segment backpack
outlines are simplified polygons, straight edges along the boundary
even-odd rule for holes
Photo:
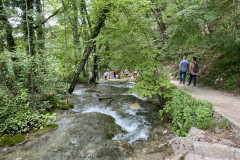
[[[199,68],[197,63],[195,63],[195,65],[193,69],[194,74],[195,73],[198,73],[199,72]]]

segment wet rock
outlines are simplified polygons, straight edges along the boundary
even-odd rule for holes
[[[67,152],[63,155],[67,158],[71,158],[72,157],[72,153],[69,151]]]
[[[168,133],[168,130],[165,130],[162,132],[164,135]]]
[[[126,154],[130,154],[133,150],[132,146],[128,143],[125,141],[114,141],[116,142],[118,147],[120,151]]]
[[[129,108],[134,109],[142,109],[142,107],[137,103],[133,103],[135,104],[131,104],[129,107]]]
[[[112,97],[99,97],[99,101],[110,99],[112,99]]]
[[[93,89],[86,89],[85,92],[88,93],[96,93],[101,94],[101,91],[100,91]]]

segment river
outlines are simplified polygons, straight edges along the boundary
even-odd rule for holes
[[[98,85],[89,86],[87,85],[77,85],[73,93],[74,109],[67,111],[57,111],[57,117],[55,121],[60,125],[57,129],[41,135],[30,135],[27,141],[23,144],[11,147],[4,147],[0,148],[0,155],[1,159],[30,160],[90,160],[101,159],[106,160],[129,159],[163,159],[173,152],[168,145],[168,141],[174,136],[168,132],[171,130],[170,124],[160,122],[157,114],[158,110],[157,103],[152,99],[143,98],[129,91],[135,84],[131,82],[117,82],[101,81]],[[135,103],[141,104],[142,109],[132,109],[128,106]]]

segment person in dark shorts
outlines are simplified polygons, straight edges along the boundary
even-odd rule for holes
[[[197,59],[198,58],[194,57],[192,59],[192,63],[191,61],[189,69],[190,71],[190,77],[188,85],[189,87],[192,81],[193,78],[194,85],[193,88],[196,88],[196,81],[198,73],[194,72],[194,68],[196,64],[198,65],[196,61]]]

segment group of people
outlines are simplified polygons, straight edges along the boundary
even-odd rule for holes
[[[103,77],[106,79],[117,79],[121,78],[121,79],[125,77],[131,77],[135,78],[137,75],[137,71],[132,72],[132,74],[126,69],[120,71],[120,73],[117,69],[114,71],[108,71],[103,74]]]
[[[106,79],[114,79],[112,78],[117,79],[119,78],[119,71],[117,70],[113,71],[108,71],[103,74],[103,77]]]
[[[185,84],[186,78],[186,74],[189,67],[190,76],[188,84],[188,86],[190,86],[193,79],[193,88],[196,88],[196,84],[197,76],[199,71],[199,67],[197,62],[197,58],[195,57],[192,58],[192,61],[189,66],[189,62],[186,60],[186,56],[184,56],[182,61],[180,62],[179,67],[179,72],[180,82],[178,83],[183,84]]]

